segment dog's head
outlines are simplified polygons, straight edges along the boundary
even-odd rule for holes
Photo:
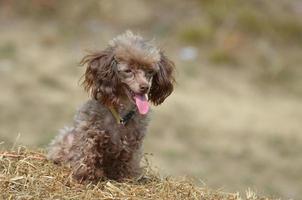
[[[95,99],[107,106],[117,105],[122,98],[127,98],[131,101],[136,104],[140,113],[144,114],[148,112],[148,100],[152,102],[155,105],[159,105],[172,93],[174,80],[173,74],[174,68],[174,63],[165,56],[163,52],[141,37],[128,31],[124,34],[118,36],[109,42],[109,47],[101,52],[92,53],[84,57],[81,63],[87,66],[83,83],[85,90],[89,92]]]

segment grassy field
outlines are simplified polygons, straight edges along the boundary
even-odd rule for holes
[[[15,141],[28,146],[45,147],[63,125],[70,124],[77,107],[88,98],[79,84],[79,79],[84,70],[77,64],[88,49],[103,49],[111,38],[127,29],[140,33],[148,38],[155,38],[157,42],[177,65],[177,83],[175,91],[162,106],[153,108],[154,112],[145,143],[145,152],[152,154],[152,163],[162,175],[187,176],[212,188],[221,189],[228,192],[244,192],[249,188],[261,195],[279,197],[286,199],[299,199],[302,194],[302,137],[301,133],[302,105],[302,45],[302,5],[300,1],[264,0],[241,1],[237,0],[220,1],[216,0],[190,0],[185,2],[180,0],[146,1],[130,0],[98,1],[94,0],[73,2],[69,0],[63,2],[38,0],[27,3],[1,0],[0,7],[0,139],[2,148],[10,147]],[[187,59],[183,53],[190,48],[196,55]]]

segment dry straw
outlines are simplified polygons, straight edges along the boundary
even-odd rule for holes
[[[149,167],[147,160],[145,160],[146,166],[144,175],[138,180],[127,181],[122,183],[118,183],[110,180],[97,183],[98,184],[80,184],[73,180],[71,176],[68,168],[55,165],[45,159],[44,152],[40,150],[36,151],[31,151],[23,147],[19,147],[16,151],[4,151],[0,152],[0,199],[83,199],[87,200],[94,199],[148,199],[153,200],[157,199],[178,200],[190,199],[213,200],[241,200],[245,199],[250,200],[271,200],[268,198],[259,198],[256,194],[249,190],[243,198],[238,193],[232,194],[219,191],[215,191],[197,186],[191,180],[185,179],[177,180],[170,178],[162,178]]]

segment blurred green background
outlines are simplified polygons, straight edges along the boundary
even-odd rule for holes
[[[177,65],[177,85],[175,91],[162,106],[153,108],[154,112],[145,143],[145,152],[153,153],[153,165],[158,167],[161,175],[188,176],[194,178],[198,183],[229,192],[244,191],[249,187],[261,194],[285,198],[301,198],[302,192],[302,22],[302,2],[298,0],[247,0],[164,0],[158,1],[136,0],[88,0],[84,1],[68,0],[0,0],[0,139],[2,148],[9,148],[15,141],[30,146],[45,147],[63,126],[71,123],[77,107],[87,99],[87,95],[79,85],[79,79],[85,70],[77,64],[85,54],[85,50],[100,50],[106,47],[108,40],[128,29],[141,34],[146,38],[155,39],[157,43]]]

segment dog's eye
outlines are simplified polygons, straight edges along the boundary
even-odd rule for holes
[[[126,69],[122,71],[122,73],[125,77],[129,78],[134,76],[132,75],[134,75],[132,70],[130,69]]]
[[[124,72],[128,74],[132,73],[132,70],[128,69],[124,70]]]

